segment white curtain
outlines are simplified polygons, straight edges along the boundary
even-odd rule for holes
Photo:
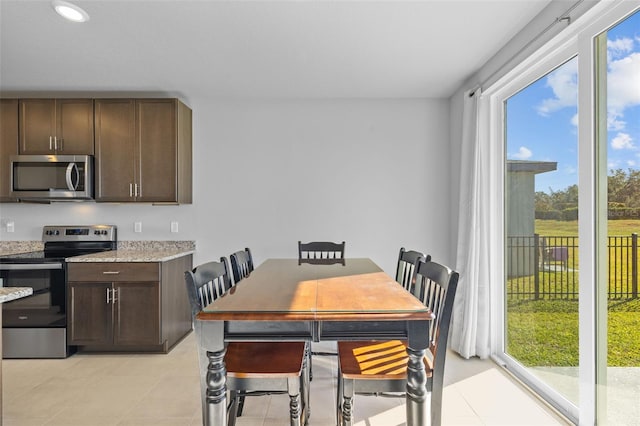
[[[453,314],[450,340],[452,349],[465,358],[476,356],[486,359],[490,354],[490,330],[489,257],[489,217],[490,213],[489,144],[488,137],[484,136],[484,126],[479,118],[486,113],[481,110],[481,89],[464,93],[463,120],[461,155],[459,166],[460,174],[460,188],[458,234],[456,261],[456,267],[460,275]]]

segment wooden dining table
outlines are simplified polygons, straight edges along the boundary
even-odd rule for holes
[[[407,426],[422,426],[430,424],[426,385],[426,374],[423,361],[429,341],[429,323],[433,317],[430,310],[369,259],[363,258],[349,258],[337,263],[301,263],[296,259],[267,259],[248,276],[196,315],[195,329],[199,344],[203,413],[203,424],[209,426],[226,426],[226,381],[224,359],[226,342],[234,341],[301,341],[395,339],[407,339],[409,359],[407,370],[406,408]]]

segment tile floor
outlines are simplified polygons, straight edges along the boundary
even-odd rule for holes
[[[195,336],[191,333],[167,355],[90,355],[78,354],[63,360],[3,360],[3,426],[22,426],[57,425],[61,426],[152,425],[196,426],[201,424],[198,370]],[[490,361],[465,360],[450,352],[447,361],[443,407],[443,425],[567,425],[558,417]],[[314,379],[312,383],[311,426],[335,426],[335,357],[314,357]],[[356,396],[354,408],[357,426],[403,426],[405,413],[402,399]],[[238,422],[239,426],[288,425],[288,398],[280,395],[248,398],[245,405],[245,412]]]

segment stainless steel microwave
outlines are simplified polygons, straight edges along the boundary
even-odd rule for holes
[[[26,201],[65,201],[88,200],[93,199],[93,156],[85,155],[13,155],[11,159],[11,197]]]

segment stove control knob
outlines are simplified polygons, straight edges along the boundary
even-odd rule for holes
[[[98,230],[94,230],[94,235],[99,235],[100,231]]]

